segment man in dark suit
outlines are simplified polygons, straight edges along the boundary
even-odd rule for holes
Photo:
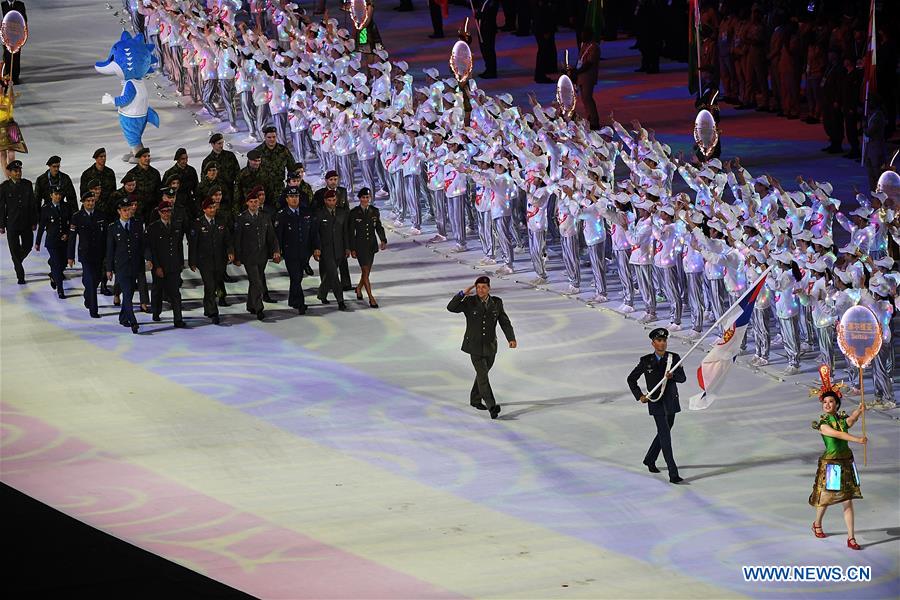
[[[9,178],[0,184],[0,234],[7,234],[10,255],[13,262],[18,284],[22,285],[26,283],[23,262],[31,251],[34,231],[37,227],[40,208],[35,198],[33,186],[29,180],[22,178],[22,163],[18,159],[9,163],[7,167]]]
[[[286,188],[285,195],[286,206],[277,212],[274,221],[275,232],[285,261],[290,281],[288,305],[297,309],[299,314],[305,314],[307,309],[302,288],[304,270],[314,249],[319,245],[318,235],[320,230],[314,214],[309,204],[300,204],[301,190],[294,186]]]
[[[338,275],[339,264],[350,256],[348,211],[337,209],[337,199],[335,190],[327,190],[324,195],[324,208],[316,214],[316,218],[319,234],[319,243],[314,251],[313,257],[320,263],[321,284],[318,291],[318,297],[323,304],[328,304],[327,295],[328,291],[332,292],[338,302],[339,310],[344,311],[348,310],[343,298],[343,287]]]
[[[480,79],[497,79],[496,37],[497,33],[497,15],[499,7],[499,0],[477,0],[475,6],[477,10],[476,17],[478,21],[479,37],[479,43],[486,70],[479,75]]]
[[[150,224],[147,230],[145,250],[145,258],[153,264],[152,273],[151,304],[153,321],[160,321],[161,317],[163,295],[165,295],[172,308],[175,328],[183,328],[187,326],[182,317],[181,300],[182,273],[184,262],[183,252],[184,230],[184,223],[173,219],[172,203],[163,200],[157,208],[160,219]]]
[[[638,364],[627,377],[628,384],[636,400],[648,404],[649,413],[655,420],[657,433],[644,459],[643,463],[652,474],[660,472],[655,463],[661,449],[667,465],[670,483],[682,482],[673,456],[670,432],[674,424],[676,413],[680,412],[679,398],[676,383],[683,383],[687,380],[681,365],[672,372],[670,368],[681,360],[678,354],[667,352],[667,340],[669,333],[665,328],[656,328],[648,334],[654,346],[654,352],[641,357]],[[641,391],[637,381],[643,373],[648,390],[647,394]],[[667,381],[649,397],[649,392],[663,379]]]
[[[12,55],[4,47],[4,68],[3,75],[9,75],[9,67],[12,63],[12,75],[13,83],[17,85],[20,83],[19,73],[20,75],[21,50],[15,55],[15,59],[11,64]],[[4,18],[7,13],[14,10],[22,14],[23,19],[27,25],[28,20],[25,3],[20,0],[3,0],[0,4],[0,8],[2,8],[2,14]]]
[[[204,316],[209,317],[214,324],[219,324],[220,320],[216,297],[220,294],[218,305],[227,306],[224,289],[224,278],[227,263],[233,261],[235,257],[232,242],[232,235],[227,223],[227,219],[217,216],[218,206],[213,199],[208,197],[204,201],[202,205],[203,214],[194,221],[189,240],[189,266],[193,272],[199,268],[204,289]]]
[[[78,259],[82,266],[82,281],[84,288],[84,304],[92,318],[99,318],[97,295],[97,287],[102,278],[102,266],[106,242],[107,216],[96,210],[97,199],[95,195],[88,190],[82,195],[82,208],[71,218],[67,255],[69,268],[74,266],[76,252],[76,240],[78,240]]]
[[[44,233],[46,233],[45,246],[49,254],[50,280],[51,288],[56,290],[59,298],[65,299],[63,284],[64,280],[63,273],[66,263],[67,240],[70,226],[71,212],[68,204],[63,201],[63,192],[61,188],[54,186],[49,190],[49,202],[42,207],[34,250],[39,253]]]
[[[517,347],[514,331],[500,298],[490,295],[490,279],[486,276],[480,276],[473,285],[457,293],[448,304],[448,311],[455,313],[464,313],[466,317],[466,330],[461,350],[469,354],[477,375],[470,394],[470,405],[480,410],[489,410],[492,419],[496,419],[501,410],[494,397],[489,380],[489,372],[494,362],[497,350],[496,326],[498,322],[511,348]],[[469,296],[473,289],[477,292],[475,296]]]
[[[244,265],[248,277],[249,285],[246,308],[260,320],[264,320],[263,302],[264,296],[268,296],[264,272],[270,255],[277,264],[281,259],[280,250],[271,218],[260,210],[260,200],[258,195],[251,195],[246,198],[247,209],[237,217],[234,236],[236,266]]]
[[[142,225],[133,219],[134,209],[131,201],[126,198],[119,201],[117,208],[119,217],[107,230],[106,265],[107,280],[111,281],[114,272],[116,276],[116,281],[121,290],[121,307],[119,317],[120,324],[131,328],[132,332],[138,334],[139,326],[133,311],[133,297],[138,278],[144,278],[145,268],[152,268],[152,264],[143,261],[144,245],[144,234]]]
[[[325,187],[321,188],[314,193],[312,203],[313,214],[319,213],[324,207],[324,201],[325,193],[329,190],[334,191],[336,199],[336,211],[350,212],[347,188],[339,185],[339,176],[336,170],[331,170],[326,173],[325,178]],[[349,265],[346,258],[339,262],[339,273],[343,291],[349,291],[352,287],[349,271]],[[320,266],[320,278],[322,277],[321,268]]]

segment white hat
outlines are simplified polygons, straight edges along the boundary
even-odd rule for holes
[[[725,224],[721,221],[717,219],[711,219],[707,221],[708,228],[715,229],[723,233],[727,233],[727,228]]]
[[[892,281],[879,272],[871,276],[869,286],[869,290],[874,294],[881,296],[887,297],[894,294],[894,285]]]
[[[603,136],[614,137],[614,132],[612,128],[608,126],[603,126],[599,131],[599,135]]]
[[[752,180],[753,184],[760,184],[770,188],[771,184],[767,175],[762,175]]]
[[[894,260],[888,256],[884,257],[874,261],[874,264],[885,269],[891,269],[894,264]]]
[[[706,178],[711,180],[715,178],[716,174],[712,169],[707,166],[702,169],[702,170],[698,172],[698,176]]]
[[[707,167],[713,168],[717,170],[721,170],[722,166],[721,162],[718,158],[714,158],[707,161],[706,164]]]
[[[657,211],[667,214],[674,217],[675,213],[674,207],[668,204],[659,204]]]
[[[780,263],[789,264],[794,260],[794,256],[786,250],[783,249],[775,253],[771,254],[771,257]]]
[[[855,210],[850,213],[850,215],[857,216],[866,219],[870,216],[873,211],[872,207],[864,206],[860,206]]]
[[[813,239],[812,233],[808,230],[803,230],[797,234],[792,236],[796,240],[801,240],[811,242]]]
[[[852,272],[848,269],[843,270],[839,269],[835,269],[834,272],[837,277],[846,285],[852,285],[853,281],[853,276]]]
[[[652,195],[658,198],[665,196],[665,191],[662,187],[657,184],[653,184],[645,188],[645,193]]]
[[[440,75],[439,71],[435,68],[427,68],[423,70],[424,74],[431,78],[435,80],[440,80]]]
[[[379,57],[382,61],[387,61],[389,57],[388,53],[382,49],[379,48],[374,50],[374,54]]]
[[[827,182],[819,182],[817,185],[819,190],[820,190],[829,197],[833,191],[833,187],[831,183]]]
[[[397,61],[395,64],[399,70],[403,71],[404,73],[408,71],[409,66],[407,62],[403,61]]]
[[[823,273],[828,269],[828,265],[823,257],[819,257],[816,261],[807,262],[806,267],[811,270],[819,273]]]
[[[830,247],[833,245],[833,241],[831,237],[825,234],[824,236],[812,239],[812,243],[818,245],[826,247]]]
[[[504,93],[497,96],[497,99],[505,104],[512,106],[514,102],[512,95],[508,93]]]

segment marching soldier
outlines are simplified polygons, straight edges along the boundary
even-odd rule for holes
[[[68,204],[63,201],[63,190],[57,186],[52,186],[49,192],[49,202],[42,206],[34,250],[39,252],[44,233],[46,232],[45,246],[49,254],[50,278],[50,287],[56,290],[59,298],[64,299],[65,297],[63,286],[63,273],[66,263],[67,240],[70,226],[71,212]]]
[[[263,184],[266,189],[267,197],[273,200],[278,198],[281,194],[287,174],[295,163],[295,159],[287,147],[277,142],[277,129],[272,125],[263,128],[264,142],[255,148],[261,159],[261,168],[263,175]]]
[[[307,309],[305,302],[302,285],[304,270],[314,249],[319,245],[318,235],[319,231],[315,216],[309,204],[301,202],[301,190],[296,187],[289,187],[285,189],[286,206],[275,214],[274,227],[290,279],[288,306],[297,309],[299,314],[304,315]]]
[[[321,283],[318,292],[318,297],[323,304],[328,304],[327,294],[330,290],[338,302],[339,310],[344,311],[348,310],[343,298],[343,287],[338,276],[339,264],[350,256],[350,252],[348,236],[348,211],[337,210],[337,199],[335,190],[327,190],[324,194],[324,207],[317,214],[316,218],[319,231],[319,243],[314,251],[313,256],[320,264]]]
[[[265,189],[265,177],[261,165],[262,161],[261,156],[258,150],[252,150],[247,153],[247,166],[240,171],[237,178],[234,189],[234,197],[239,200],[244,200],[253,192],[254,188]],[[243,207],[238,206],[233,209],[236,214],[240,213]]]
[[[204,316],[209,317],[214,324],[220,324],[220,319],[216,299],[217,295],[221,293],[218,303],[222,306],[226,306],[224,280],[227,263],[234,261],[235,257],[232,241],[232,235],[226,220],[217,216],[218,206],[212,198],[206,198],[202,204],[203,215],[194,220],[189,240],[189,266],[193,272],[199,268],[204,288]]]
[[[218,174],[218,178],[222,186],[224,195],[230,205],[232,201],[236,201],[242,197],[233,198],[232,195],[237,176],[241,169],[237,157],[233,152],[224,149],[224,136],[220,133],[214,133],[209,140],[211,147],[211,153],[204,158],[201,167],[201,172],[207,173],[208,169],[208,164],[212,162],[216,163]],[[201,197],[206,198],[201,194],[197,194]]]
[[[336,211],[350,212],[347,188],[339,185],[339,176],[336,170],[329,170],[325,176],[325,187],[318,189],[313,196],[312,205],[314,213],[320,212],[325,206],[324,200],[326,192],[330,190],[334,191],[336,200]],[[342,287],[342,291],[348,291],[352,289],[348,260],[345,258],[339,263],[339,274]],[[322,276],[320,264],[320,278]]]
[[[349,240],[352,257],[357,259],[361,272],[360,281],[355,290],[357,299],[362,300],[362,288],[366,290],[370,307],[378,309],[378,305],[373,295],[369,278],[374,259],[374,254],[387,247],[387,238],[380,217],[380,212],[378,208],[371,205],[371,191],[365,187],[358,192],[359,205],[353,208],[349,214]]]
[[[672,372],[670,367],[680,361],[679,354],[667,352],[667,340],[669,333],[665,328],[656,328],[649,333],[655,352],[641,357],[637,365],[627,377],[628,384],[636,400],[648,404],[648,409],[656,424],[657,434],[650,446],[643,462],[651,473],[659,473],[655,463],[661,450],[667,465],[670,483],[679,484],[683,479],[679,476],[672,450],[670,432],[674,424],[676,413],[680,412],[679,398],[676,383],[685,383],[686,377],[681,365]],[[647,394],[641,391],[637,381],[643,374],[648,390]],[[647,395],[663,378],[665,381],[660,389],[653,393],[652,398]]]
[[[84,304],[92,318],[99,318],[97,294],[97,287],[101,280],[105,280],[102,275],[104,253],[106,242],[106,232],[108,224],[107,216],[96,209],[97,200],[94,194],[88,192],[82,195],[82,208],[71,218],[67,255],[69,268],[73,267],[75,262],[76,239],[78,243],[78,259],[82,266],[82,281],[84,288]]]
[[[514,331],[500,298],[490,295],[490,279],[486,276],[481,276],[476,279],[475,284],[459,292],[450,300],[447,310],[454,313],[464,313],[466,317],[466,330],[461,350],[469,355],[476,372],[476,377],[470,393],[470,405],[480,410],[489,410],[492,419],[496,419],[501,411],[500,405],[496,403],[489,379],[489,372],[493,365],[497,350],[496,326],[499,324],[508,342],[509,347],[513,349],[517,347]],[[476,293],[475,297],[470,295],[474,287]]]
[[[178,148],[174,156],[175,164],[166,171],[163,176],[163,180],[167,186],[171,186],[170,177],[176,174],[180,182],[178,187],[180,195],[180,200],[185,200],[182,205],[190,214],[192,218],[196,213],[196,208],[195,201],[198,183],[199,184],[197,171],[193,167],[188,164],[188,154],[185,148]]]
[[[139,163],[127,173],[132,175],[136,183],[135,190],[138,202],[137,214],[145,221],[149,221],[153,210],[158,204],[160,200],[160,195],[159,191],[162,185],[160,172],[150,165],[151,157],[149,148],[141,148],[134,154]]]
[[[63,201],[69,206],[69,210],[73,212],[77,210],[77,198],[74,186],[69,175],[60,170],[61,157],[57,156],[51,156],[47,161],[48,170],[37,178],[35,182],[35,194],[40,206],[50,202],[50,189],[55,187],[60,189],[63,197]]]
[[[11,257],[17,277],[17,283],[22,286],[26,283],[23,262],[31,251],[34,231],[39,221],[40,208],[34,195],[34,190],[31,181],[22,178],[22,161],[14,160],[7,165],[8,179],[0,184],[0,234],[6,234]]]
[[[162,300],[164,293],[172,308],[175,328],[186,328],[187,326],[182,317],[181,300],[182,271],[184,263],[183,250],[184,230],[182,226],[186,223],[174,221],[172,204],[164,199],[157,208],[160,218],[148,227],[146,236],[145,257],[152,265],[151,309],[153,321],[160,321],[162,308]]]
[[[277,264],[281,259],[280,250],[271,219],[259,210],[259,197],[251,194],[246,200],[247,209],[238,216],[235,227],[234,241],[235,249],[235,266],[244,266],[248,277],[249,286],[246,307],[248,312],[255,314],[261,322],[265,317],[263,306],[263,297],[268,295],[265,280],[265,269],[270,255]]]
[[[132,218],[133,210],[131,202],[127,199],[122,199],[117,206],[118,219],[108,227],[106,251],[105,255],[107,280],[111,280],[115,272],[117,285],[121,288],[121,307],[119,315],[119,324],[130,328],[135,335],[139,332],[139,325],[133,311],[133,297],[138,278],[143,278],[145,269],[153,266],[149,263],[145,264],[143,258],[144,235],[142,226]]]
[[[110,167],[106,166],[106,161],[107,157],[105,148],[99,148],[93,152],[94,163],[81,174],[80,183],[80,196],[83,198],[86,192],[90,189],[89,186],[92,182],[97,182],[101,187],[101,193],[94,208],[104,205],[109,198],[117,189],[115,172]]]

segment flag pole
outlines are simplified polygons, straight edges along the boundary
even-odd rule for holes
[[[701,52],[700,48],[701,44],[700,33],[700,19],[699,0],[695,2],[694,18],[695,36],[695,42],[697,58],[698,97],[702,97],[703,93],[701,70]]]
[[[865,402],[864,397],[864,391],[863,368],[861,365],[859,368],[860,394],[861,395],[860,404],[863,405],[862,416],[862,434],[864,438],[866,434],[865,412],[866,412],[864,405]],[[864,454],[864,466],[867,466],[867,444],[863,444]]]
[[[750,285],[735,304],[722,314],[706,332],[704,335],[700,336],[690,349],[680,359],[672,368],[670,371],[677,369],[685,360],[725,318],[731,314],[731,308],[740,303],[768,274],[772,268],[770,265],[751,286]],[[649,397],[659,388],[666,379],[662,378],[653,389],[646,394]]]

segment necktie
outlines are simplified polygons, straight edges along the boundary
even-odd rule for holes
[[[130,232],[130,226],[129,222],[126,222],[125,224],[125,228],[126,232]]]

